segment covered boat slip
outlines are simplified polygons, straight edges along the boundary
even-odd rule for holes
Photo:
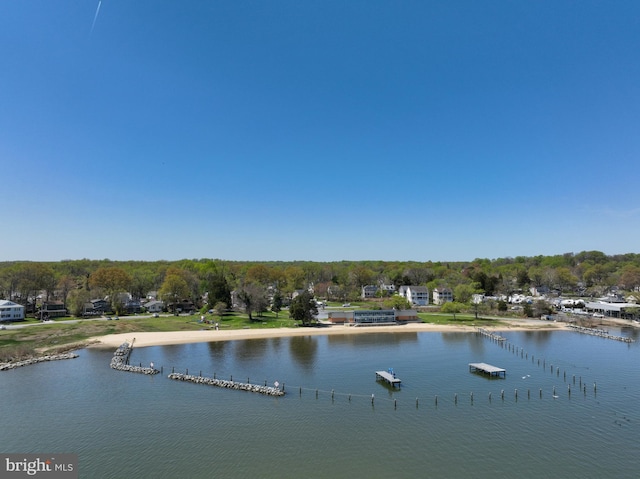
[[[480,372],[490,375],[488,376],[493,376],[500,377],[501,375],[506,378],[506,370],[489,364],[483,363],[469,363],[469,367],[470,371],[475,372]]]

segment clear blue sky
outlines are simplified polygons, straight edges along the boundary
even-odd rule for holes
[[[0,1],[0,164],[2,168],[0,260],[222,258],[230,260],[464,260],[599,250],[609,254],[637,252],[640,240],[640,1],[360,1],[58,0]]]

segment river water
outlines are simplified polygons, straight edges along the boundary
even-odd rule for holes
[[[8,453],[78,453],[80,478],[249,478],[386,478],[471,478],[520,477],[638,478],[638,442],[640,438],[640,346],[567,331],[541,332],[501,332],[507,342],[500,343],[474,333],[378,333],[280,338],[193,344],[133,349],[131,364],[163,366],[163,374],[152,377],[109,369],[112,352],[93,349],[82,350],[78,359],[39,364],[0,373],[0,451]],[[284,385],[287,395],[278,398],[170,380],[165,376],[172,370],[239,381]],[[505,378],[495,379],[468,371],[470,362],[485,362],[508,370]],[[403,385],[398,391],[376,381],[374,371],[393,368]],[[611,334],[634,335],[635,331],[619,330]]]

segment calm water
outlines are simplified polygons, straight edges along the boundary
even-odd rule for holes
[[[78,359],[31,366],[0,373],[0,448],[3,452],[78,453],[81,478],[157,477],[176,478],[221,477],[299,478],[422,477],[471,478],[520,477],[636,478],[640,475],[638,458],[640,381],[638,343],[629,344],[568,332],[503,332],[513,349],[471,333],[373,333],[354,336],[303,337],[181,345],[135,349],[130,362],[164,366],[164,375],[149,377],[108,369],[112,351],[82,350]],[[282,399],[167,380],[171,368],[192,373],[260,383],[279,381],[288,391]],[[486,362],[507,369],[506,379],[491,379],[469,372],[468,362]],[[375,381],[374,371],[391,367],[403,381],[401,390],[393,390]]]

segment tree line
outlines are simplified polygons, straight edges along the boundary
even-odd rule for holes
[[[476,259],[466,262],[362,261],[317,262],[307,261],[280,261],[246,262],[211,259],[199,259],[172,261],[155,261],[67,260],[56,262],[17,261],[0,263],[0,298],[22,303],[61,300],[70,311],[77,315],[88,300],[99,298],[116,298],[119,293],[126,292],[139,300],[154,290],[166,302],[189,300],[199,307],[218,308],[231,307],[232,293],[247,307],[248,314],[259,314],[275,306],[276,310],[293,297],[295,291],[312,290],[314,297],[334,301],[351,301],[359,299],[363,285],[381,284],[394,285],[396,289],[403,285],[424,285],[430,289],[446,287],[452,289],[458,302],[467,303],[475,292],[491,296],[544,288],[559,294],[598,297],[615,288],[629,292],[640,291],[640,254],[607,255],[597,250],[559,255],[489,259]],[[383,289],[379,289],[381,297],[390,294]]]

